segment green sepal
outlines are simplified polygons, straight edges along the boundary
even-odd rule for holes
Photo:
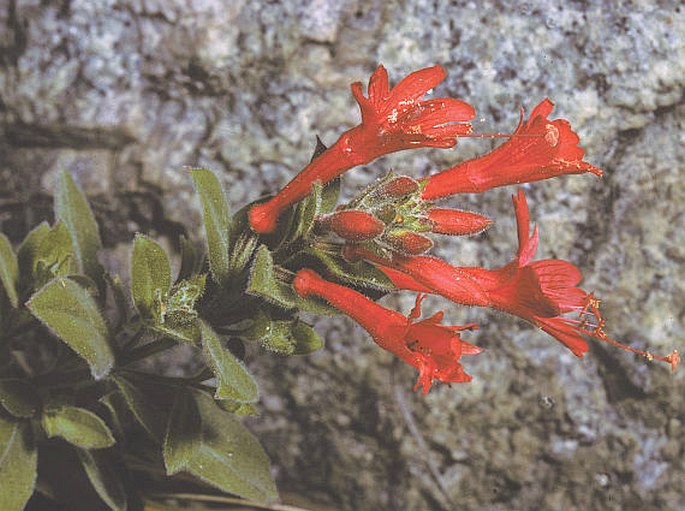
[[[113,511],[127,511],[127,494],[123,483],[116,469],[116,464],[112,458],[110,451],[77,449],[78,456],[89,480],[94,489],[105,504]]]
[[[22,511],[33,492],[37,474],[37,452],[34,445],[29,421],[15,421],[6,419],[0,416],[0,507],[3,511]]]
[[[316,136],[316,145],[312,155],[310,159],[310,163],[311,163],[317,159],[321,154],[327,150],[327,147],[323,142],[317,134]]]
[[[98,380],[106,376],[114,365],[114,355],[108,341],[108,328],[96,302],[88,291],[69,278],[59,278],[51,282],[35,293],[26,305],[34,316],[39,320],[89,364],[93,377]]]
[[[179,391],[177,395],[169,417],[162,451],[167,475],[173,475],[186,468],[189,461],[202,444],[202,418],[199,413],[197,404],[191,392],[184,389]]]
[[[62,171],[59,176],[55,196],[55,217],[63,221],[72,237],[74,250],[79,270],[93,279],[98,285],[102,284],[103,269],[97,259],[97,253],[102,247],[98,227],[91,209],[84,194],[76,184],[69,173]]]
[[[44,431],[49,438],[60,437],[73,445],[86,449],[100,449],[110,447],[116,442],[107,424],[99,416],[88,410],[72,406],[62,406],[60,407],[47,407],[43,412],[41,423]]]
[[[257,440],[232,414],[222,410],[209,396],[202,392],[193,391],[202,420],[202,443],[188,463],[186,471],[223,491],[260,502],[273,502],[279,497],[271,475],[269,459]]]
[[[8,297],[12,307],[17,308],[19,304],[19,299],[16,288],[19,271],[17,258],[13,251],[10,241],[3,233],[0,233],[0,281]]]
[[[242,363],[231,352],[227,347],[223,345],[218,335],[204,322],[200,320],[200,326],[203,348],[208,365],[212,368],[217,380],[217,386],[215,394],[215,399],[229,399],[240,402],[256,402],[259,397],[258,387],[253,378]]]
[[[232,222],[227,201],[220,183],[216,175],[208,169],[200,168],[195,168],[190,171],[201,202],[208,247],[208,256],[210,272],[215,282],[221,286],[226,285],[229,278],[229,259]]]
[[[4,379],[0,381],[0,405],[9,413],[15,417],[20,418],[28,418],[34,416],[36,412],[41,406],[41,401],[33,386],[26,381],[17,379]]]
[[[135,307],[143,317],[153,319],[157,322],[163,322],[166,311],[166,302],[171,285],[171,269],[168,257],[164,249],[156,242],[141,234],[137,234],[133,246],[131,261],[131,294]]]

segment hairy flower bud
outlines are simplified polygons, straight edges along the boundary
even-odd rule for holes
[[[419,183],[413,178],[406,176],[399,176],[390,180],[386,183],[380,186],[375,192],[376,195],[383,198],[401,198],[409,195],[415,192],[419,189]]]
[[[402,229],[398,229],[392,231],[386,235],[385,240],[395,249],[405,254],[414,255],[422,254],[432,248],[433,244],[432,240],[430,238],[414,232]]]
[[[450,235],[468,235],[480,233],[492,224],[492,219],[472,212],[442,208],[434,208],[429,210],[427,214],[431,224],[431,231],[435,233]]]
[[[384,223],[373,215],[364,211],[354,210],[343,210],[321,217],[320,224],[323,229],[333,231],[339,236],[347,240],[356,241],[361,241],[374,239],[383,233],[385,227]]]

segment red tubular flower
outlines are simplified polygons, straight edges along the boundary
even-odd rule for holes
[[[428,211],[427,215],[432,224],[431,228],[431,232],[448,235],[470,235],[479,233],[483,231],[493,223],[491,219],[475,213],[459,210],[440,208],[433,208]]]
[[[326,183],[355,166],[367,163],[380,156],[400,150],[421,147],[440,147],[445,148],[454,146],[459,135],[470,133],[471,127],[468,123],[475,115],[473,108],[463,101],[445,98],[422,101],[423,96],[445,78],[446,73],[442,67],[434,66],[411,73],[390,90],[386,70],[381,64],[371,77],[368,87],[368,98],[363,96],[360,81],[351,85],[352,92],[359,105],[362,116],[361,124],[342,134],[336,142],[308,165],[279,193],[267,202],[254,206],[249,213],[250,224],[257,233],[268,233],[275,229],[277,220],[284,209],[308,195],[314,182]]]
[[[465,373],[459,361],[461,356],[481,353],[481,349],[462,340],[458,332],[467,329],[475,329],[478,325],[455,326],[441,325],[442,311],[423,321],[416,321],[420,316],[421,295],[417,296],[416,305],[407,317],[397,312],[385,308],[354,290],[325,280],[312,270],[306,269],[298,271],[293,283],[294,288],[301,297],[321,297],[334,307],[352,318],[368,331],[376,344],[418,369],[419,377],[414,389],[423,388],[423,394],[426,395],[435,379],[446,383],[467,382],[471,380],[471,376]]]
[[[354,241],[372,240],[382,234],[385,228],[385,224],[373,215],[364,211],[356,210],[342,210],[325,216],[320,219],[321,226],[325,229],[331,230],[344,239]]]
[[[609,338],[603,330],[604,322],[598,307],[599,301],[591,294],[575,286],[582,280],[582,273],[572,264],[566,261],[550,259],[532,262],[536,252],[539,239],[536,227],[530,235],[530,223],[528,206],[523,191],[519,190],[518,196],[512,197],[516,215],[519,246],[515,259],[504,267],[494,270],[475,267],[453,267],[441,260],[425,256],[383,258],[361,247],[348,247],[344,256],[362,257],[377,264],[397,287],[442,295],[455,303],[492,307],[522,318],[537,326],[563,344],[577,356],[581,357],[589,350],[585,337],[594,338],[646,357],[668,362],[674,371],[680,360],[678,352],[661,357],[621,344]],[[577,313],[578,320],[564,315],[569,313]]]
[[[527,121],[523,123],[523,111],[520,123],[513,135],[503,144],[487,155],[464,162],[444,171],[426,178],[426,184],[422,194],[423,199],[432,200],[458,193],[479,193],[494,187],[530,182],[568,174],[580,174],[588,172],[601,176],[602,171],[583,160],[584,150],[578,146],[579,139],[567,120],[559,119],[551,121],[547,119],[554,105],[548,98],[535,107]]]
[[[424,292],[427,288],[431,293],[441,295],[454,302],[467,305],[490,306],[491,302],[478,280],[473,275],[470,268],[463,268],[455,267],[440,259],[432,256],[420,255],[410,256],[397,253],[393,254],[391,258],[385,258],[359,245],[347,245],[343,252],[343,256],[349,260],[365,259],[374,263],[389,277],[398,288],[414,290]],[[397,271],[405,274],[408,278],[402,278],[397,275]],[[396,271],[387,272],[387,268]]]

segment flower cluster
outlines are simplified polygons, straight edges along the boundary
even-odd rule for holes
[[[455,326],[442,325],[443,312],[419,322],[421,302],[426,294],[437,294],[457,304],[493,308],[518,317],[540,328],[581,358],[588,350],[587,339],[601,340],[650,358],[669,362],[674,370],[679,361],[678,351],[661,358],[621,344],[608,338],[595,296],[577,287],[583,275],[571,262],[555,259],[534,261],[539,239],[537,228],[531,230],[528,204],[522,190],[512,197],[517,224],[518,250],[510,262],[501,268],[461,267],[425,253],[434,245],[430,234],[461,236],[477,234],[491,226],[492,220],[478,213],[435,206],[434,201],[459,193],[480,193],[495,187],[531,182],[564,175],[590,173],[601,176],[603,171],[585,161],[579,138],[565,119],[548,120],[554,104],[547,98],[534,108],[527,120],[522,113],[519,125],[504,143],[488,154],[459,164],[418,181],[408,176],[388,175],[348,203],[316,217],[315,237],[336,236],[338,243],[328,243],[350,264],[370,264],[398,289],[418,292],[416,306],[407,317],[384,307],[333,274],[325,278],[305,264],[296,270],[292,286],[301,299],[320,299],[358,322],[380,347],[392,353],[419,370],[418,387],[426,394],[435,380],[446,383],[470,381],[459,362],[462,355],[478,354],[481,350],[461,339],[460,332],[475,329],[477,325]],[[277,228],[278,219],[289,207],[309,195],[316,184],[324,185],[349,169],[394,151],[422,147],[452,148],[460,136],[470,136],[474,109],[463,101],[448,98],[423,100],[425,94],[444,79],[445,72],[439,65],[414,72],[390,89],[386,70],[380,65],[369,80],[368,97],[363,96],[361,83],[353,83],[352,92],[361,109],[361,123],[343,134],[338,141],[316,158],[273,198],[251,208],[248,219],[253,230],[263,235]]]

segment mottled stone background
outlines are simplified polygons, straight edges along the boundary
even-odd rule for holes
[[[685,9],[678,0],[505,2],[350,0],[264,1],[230,0],[0,0],[0,224],[15,241],[32,225],[50,214],[52,185],[59,169],[68,168],[92,199],[107,248],[102,260],[125,275],[131,236],[140,230],[172,244],[185,225],[198,236],[198,206],[183,165],[205,165],[219,172],[234,208],[282,186],[308,161],[317,132],[328,144],[359,118],[347,84],[368,77],[379,61],[386,65],[393,81],[415,69],[440,62],[450,75],[435,93],[466,99],[478,109],[477,131],[512,131],[521,105],[529,110],[547,95],[557,103],[556,114],[570,120],[582,139],[589,161],[607,171],[605,178],[575,176],[524,186],[541,232],[541,257],[563,257],[577,264],[586,276],[584,285],[602,297],[610,331],[625,342],[664,353],[683,346],[685,315],[685,101]],[[313,356],[289,360],[256,351],[247,362],[263,384],[262,416],[249,421],[271,455],[276,477],[285,499],[315,510],[577,510],[685,509],[685,375],[604,346],[596,346],[581,362],[550,338],[515,319],[477,309],[463,310],[432,298],[430,307],[446,309],[451,322],[478,321],[482,328],[468,338],[488,350],[467,363],[473,383],[435,389],[425,398],[411,392],[414,372],[375,347],[361,330],[343,318],[316,322],[328,346]],[[441,243],[436,252],[456,263],[495,266],[507,263],[516,247],[509,188],[447,201],[494,217],[497,223],[485,236]],[[349,194],[391,167],[418,177],[488,150],[494,142],[468,139],[454,150],[401,153],[349,174],[345,191]],[[407,309],[413,298],[404,296],[386,302]]]

